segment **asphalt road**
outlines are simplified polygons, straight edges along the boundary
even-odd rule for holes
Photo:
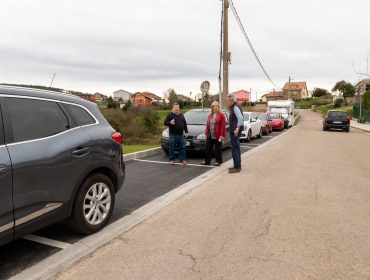
[[[115,207],[112,218],[109,222],[113,222],[127,215],[158,197],[176,188],[213,168],[218,168],[211,166],[199,166],[203,159],[196,155],[188,155],[188,166],[183,166],[180,164],[172,165],[168,164],[168,159],[164,153],[159,154],[150,156],[136,160],[126,162],[127,175],[122,190],[117,194]],[[13,242],[0,248],[0,280],[7,279],[34,265],[69,245],[75,243],[86,236],[77,234],[69,230],[65,222],[61,222],[35,232],[31,235]],[[274,132],[268,136],[265,136],[260,139],[254,139],[249,143],[241,143],[241,150],[243,153],[254,148],[280,134],[282,132]],[[231,153],[230,149],[226,149],[223,153],[224,163],[231,158]]]
[[[93,274],[94,279],[146,279],[197,280],[201,279],[286,280],[321,280],[335,279],[370,280],[370,192],[369,151],[370,133],[352,129],[350,133],[339,131],[322,131],[321,116],[306,110],[298,126],[269,145],[250,155],[243,161],[243,171],[238,174],[228,174],[226,169],[137,226],[122,234],[81,261],[58,275],[57,280],[89,280]]]

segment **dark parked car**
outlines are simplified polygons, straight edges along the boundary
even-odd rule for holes
[[[194,109],[185,113],[184,116],[186,120],[188,128],[189,134],[186,139],[186,151],[190,153],[205,153],[206,141],[206,137],[204,133],[206,126],[208,116],[211,112],[210,109]],[[169,129],[167,128],[162,132],[161,142],[161,146],[165,153],[169,155]],[[223,148],[230,147],[230,138],[228,132],[228,112],[223,112],[226,117],[226,135],[225,140],[223,143]],[[177,147],[174,149],[177,150]]]
[[[70,225],[75,231],[86,234],[93,233],[104,227],[112,213],[115,201],[115,193],[119,191],[123,183],[125,175],[125,166],[122,158],[121,135],[112,128],[101,114],[96,104],[71,95],[61,94],[42,90],[8,87],[0,87],[0,245],[4,244],[60,220],[67,219]]]
[[[348,132],[350,131],[350,117],[346,111],[334,110],[329,110],[326,115],[323,121],[323,129],[324,131],[328,130],[332,128],[337,129],[341,129]]]

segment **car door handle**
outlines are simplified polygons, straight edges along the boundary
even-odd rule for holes
[[[81,157],[85,156],[89,154],[89,148],[85,147],[77,147],[73,152],[72,150],[72,155],[77,157]]]
[[[4,165],[0,165],[0,174],[3,174],[7,172],[7,167]]]

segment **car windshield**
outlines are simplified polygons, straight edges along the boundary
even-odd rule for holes
[[[248,121],[250,117],[249,118],[249,114],[244,113],[243,116],[244,114],[244,121]]]
[[[280,118],[280,114],[274,113],[276,114],[273,113],[268,115],[270,116],[269,117],[272,119],[279,119]]]
[[[265,114],[259,114],[258,117],[260,120],[267,120],[267,115]]]
[[[269,111],[274,112],[278,112],[284,114],[288,114],[288,109],[284,107],[273,107],[269,109],[271,110]]]
[[[190,111],[186,113],[185,112],[184,116],[188,125],[206,125],[208,117],[208,116],[210,113],[210,111]]]
[[[337,111],[329,111],[328,114],[329,117],[347,117],[347,112]]]

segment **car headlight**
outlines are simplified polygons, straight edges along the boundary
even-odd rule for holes
[[[169,138],[169,130],[167,129],[162,132],[162,137],[165,138]]]
[[[206,140],[206,135],[205,134],[201,134],[197,136],[196,139],[197,140]]]

